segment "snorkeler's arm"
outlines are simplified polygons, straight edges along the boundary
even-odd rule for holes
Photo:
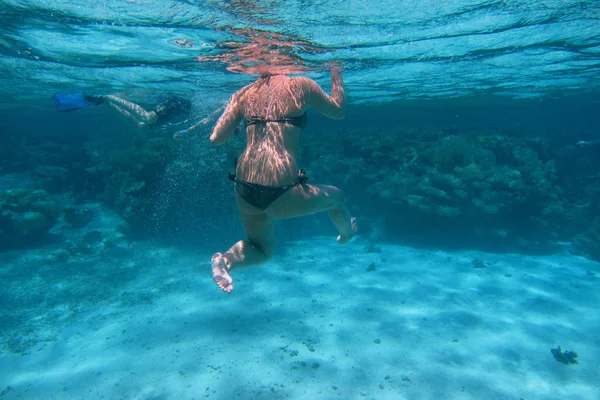
[[[208,116],[191,126],[186,129],[178,131],[173,134],[173,138],[176,140],[184,139],[183,138],[193,134],[195,130],[208,124],[220,113],[225,109],[225,106],[220,107]]]
[[[335,65],[331,70],[332,88],[330,97],[316,82],[310,79],[302,77],[296,79],[302,79],[301,83],[306,97],[306,102],[314,107],[317,111],[330,118],[335,119],[341,119],[345,118],[345,106],[346,98],[343,80],[340,69]]]
[[[217,122],[210,137],[211,142],[216,145],[220,145],[226,142],[231,136],[241,121],[242,117],[241,106],[241,100],[245,92],[244,88],[233,95],[230,99],[222,115]]]

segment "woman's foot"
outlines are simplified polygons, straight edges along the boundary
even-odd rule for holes
[[[340,244],[344,244],[350,241],[354,236],[358,229],[356,222],[356,218],[352,217],[354,218],[351,218],[351,226],[352,230],[351,233],[343,235],[339,235],[337,238],[337,242]]]
[[[228,269],[222,254],[220,253],[215,253],[212,257],[212,267],[213,279],[222,290],[229,293],[233,290],[232,279],[228,273]]]

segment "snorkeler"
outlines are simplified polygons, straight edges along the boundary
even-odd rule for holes
[[[188,125],[192,119],[190,115],[192,111],[192,104],[190,100],[178,96],[170,95],[166,96],[153,110],[149,111],[139,105],[114,95],[95,96],[85,95],[81,93],[76,93],[64,92],[62,93],[55,93],[53,97],[56,103],[56,110],[63,112],[67,112],[100,105],[106,103],[126,118],[135,122],[138,127],[151,129],[155,126],[160,126],[162,130],[169,129],[178,129],[173,135],[173,139],[180,139],[187,135],[191,134],[194,130],[209,123],[218,114],[223,111],[224,107],[218,109],[205,118],[185,129],[180,129],[182,125]]]
[[[223,254],[218,252],[212,256],[212,271],[214,280],[222,290],[229,293],[234,288],[229,272],[234,269],[263,264],[272,258],[274,247],[274,220],[307,215],[326,210],[339,233],[338,243],[343,244],[351,240],[358,228],[345,205],[345,194],[341,189],[331,186],[309,184],[303,170],[299,170],[297,163],[300,136],[307,122],[306,110],[309,105],[327,117],[342,120],[345,116],[345,94],[342,76],[339,67],[331,66],[332,87],[331,96],[327,95],[317,83],[306,77],[289,77],[285,74],[263,74],[253,83],[241,89],[231,97],[223,114],[217,122],[210,137],[212,143],[219,146],[227,141],[241,121],[245,121],[247,141],[246,147],[238,161],[235,174],[229,174],[229,179],[233,181],[236,205],[248,240],[240,240]]]
[[[169,95],[152,110],[148,111],[142,107],[136,104],[119,97],[112,95],[107,95],[103,96],[112,108],[127,118],[131,119],[141,128],[168,123],[176,117],[187,117],[191,111],[191,101],[177,96]]]

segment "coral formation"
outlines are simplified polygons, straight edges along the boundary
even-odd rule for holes
[[[388,208],[388,220],[408,224],[412,233],[425,229],[446,234],[459,233],[470,242],[504,243],[524,248],[545,246],[559,239],[568,240],[573,228],[569,213],[576,198],[567,198],[561,185],[556,166],[548,145],[538,138],[510,137],[491,132],[469,132],[449,134],[443,131],[419,129],[395,135],[378,132],[344,131],[343,136],[331,132],[327,135],[318,135],[319,143],[308,143],[304,156],[312,161],[310,165],[316,176],[323,176],[344,184],[350,194],[355,187],[363,193],[356,192],[356,200],[364,199],[364,190],[370,201],[379,201],[383,209]]]
[[[197,230],[198,221],[204,219],[232,200],[230,183],[226,178],[226,173],[234,168],[234,154],[241,152],[241,141],[233,140],[225,146],[217,148],[204,141],[177,142],[169,138],[154,138],[136,143],[132,147],[113,154],[106,164],[102,172],[105,184],[100,197],[124,219],[134,233],[183,233]],[[219,193],[219,201],[208,201],[215,193]]]
[[[70,227],[75,228],[83,228],[96,217],[94,211],[88,208],[84,207],[69,206],[63,209],[63,219]]]
[[[14,246],[20,243],[27,243],[40,238],[52,228],[56,222],[59,215],[58,204],[43,190],[15,189],[0,193],[0,247]]]
[[[578,357],[577,353],[576,353],[572,351],[567,351],[563,352],[560,346],[556,348],[551,349],[551,353],[556,361],[565,364],[578,364],[578,361],[576,360]]]
[[[441,242],[453,239],[473,246],[483,245],[516,247],[521,251],[546,248],[557,241],[574,239],[573,252],[600,260],[600,222],[589,223],[600,217],[600,185],[597,180],[583,183],[571,179],[570,159],[562,149],[553,148],[548,139],[482,129],[462,130],[458,128],[398,128],[365,130],[356,128],[330,129],[324,134],[312,126],[304,137],[299,160],[312,182],[339,185],[348,194],[351,207],[365,219],[380,219],[381,232],[423,239],[439,238]],[[201,137],[179,142],[157,132],[142,136],[121,135],[127,139],[117,142],[95,138],[77,138],[67,133],[48,140],[14,137],[11,142],[19,151],[19,157],[7,157],[0,166],[4,171],[29,172],[35,178],[35,187],[42,187],[50,193],[73,193],[73,205],[64,209],[64,221],[72,228],[84,227],[93,216],[83,213],[78,204],[101,200],[126,221],[128,233],[147,234],[199,233],[202,229],[197,221],[211,221],[216,212],[226,219],[233,204],[231,183],[225,179],[226,173],[233,170],[235,157],[243,150],[243,137],[235,137],[223,147],[215,148]],[[3,217],[3,230],[18,232],[20,226],[41,224],[43,219],[37,214]]]

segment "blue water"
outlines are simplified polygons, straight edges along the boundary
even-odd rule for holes
[[[101,1],[3,0],[0,9],[0,398],[277,399],[281,398],[542,399],[596,399],[600,397],[597,341],[600,273],[600,6],[597,1],[202,1],[105,0]],[[226,298],[211,280],[209,257],[244,237],[227,174],[246,144],[242,134],[217,149],[207,141],[217,116],[210,117],[237,90],[258,78],[255,67],[267,63],[310,77],[330,93],[329,62],[341,64],[348,101],[345,120],[330,120],[310,109],[299,158],[311,182],[344,188],[349,209],[359,220],[359,235],[345,249],[335,243],[336,232],[324,213],[277,222],[275,258],[266,265],[235,272],[236,291]],[[51,96],[58,91],[102,95],[114,94],[151,111],[171,94],[192,101],[190,114],[143,130],[106,104],[59,113]],[[558,363],[549,350],[558,346],[579,352],[579,364]],[[208,124],[181,140],[174,140],[172,133],[208,117]]]
[[[194,57],[220,54],[219,42],[248,40],[251,35],[238,36],[231,32],[236,29],[251,28],[283,35],[288,42],[299,42],[288,51],[314,68],[329,60],[342,60],[352,103],[383,103],[391,100],[444,98],[460,96],[497,95],[515,98],[593,94],[598,91],[598,4],[593,1],[458,1],[442,5],[435,1],[379,2],[376,7],[360,1],[332,2],[244,2],[122,1],[88,2],[4,1],[2,13],[2,87],[6,88],[3,102],[44,98],[49,92],[76,87],[86,92],[144,91],[195,92],[205,102],[224,99],[250,77],[224,73],[223,65],[196,62]],[[172,44],[176,38],[186,38],[194,44],[194,48],[183,48]]]

